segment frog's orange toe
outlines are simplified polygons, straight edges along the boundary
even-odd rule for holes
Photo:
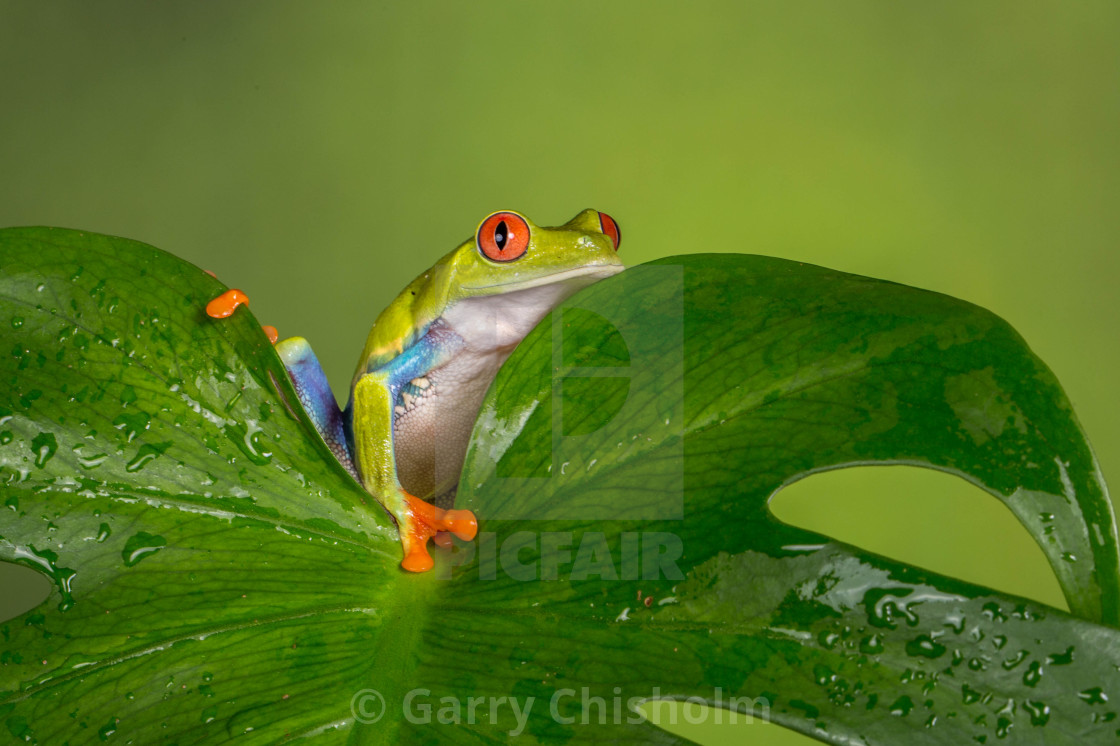
[[[466,510],[447,510],[443,517],[444,530],[448,531],[464,541],[471,541],[476,537],[478,528],[477,520],[473,512]]]
[[[271,343],[275,345],[278,339],[278,331],[275,326],[267,325],[262,325],[262,329],[270,341]]]
[[[449,532],[441,531],[435,534],[432,540],[439,547],[443,549],[450,549],[453,545],[453,541]]]
[[[413,546],[400,565],[407,571],[417,573],[426,572],[432,569],[434,565],[434,561],[428,552],[426,546],[421,544]]]
[[[233,314],[237,307],[243,304],[248,305],[250,300],[242,291],[231,288],[212,300],[207,304],[206,311],[208,315],[214,318],[225,318]]]
[[[410,525],[400,527],[407,537],[402,537],[406,555],[402,565],[404,569],[413,572],[423,572],[431,569],[434,563],[427,550],[427,540],[434,537],[439,546],[449,546],[450,538],[445,535],[441,538],[440,533],[448,532],[466,541],[474,539],[477,534],[477,519],[470,510],[443,510],[413,496],[405,494],[411,518]]]

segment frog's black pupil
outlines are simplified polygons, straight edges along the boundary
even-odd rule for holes
[[[504,220],[498,223],[498,225],[495,230],[494,240],[500,252],[504,249],[508,239],[508,228]]]

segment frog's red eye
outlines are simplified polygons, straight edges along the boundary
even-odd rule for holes
[[[498,262],[506,262],[518,259],[525,253],[529,240],[530,232],[527,222],[517,214],[509,212],[497,212],[485,219],[479,229],[477,236],[478,249],[489,259]]]
[[[621,235],[619,226],[615,220],[605,213],[599,211],[598,215],[600,221],[601,231],[611,239],[616,251],[619,249],[621,241]]]

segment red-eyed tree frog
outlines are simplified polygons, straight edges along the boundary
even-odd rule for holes
[[[316,356],[305,338],[295,337],[279,342],[275,347],[313,424],[339,461],[396,520],[404,552],[403,568],[418,573],[433,567],[426,540],[446,530],[467,541],[474,538],[478,525],[471,511],[450,510],[473,424],[485,393],[502,363],[531,329],[559,303],[580,288],[621,271],[619,225],[608,215],[588,208],[560,227],[539,227],[517,212],[500,211],[485,218],[474,235],[409,284],[374,322],[353,377],[348,406],[340,411]],[[210,316],[228,316],[247,297],[232,289],[207,305]]]

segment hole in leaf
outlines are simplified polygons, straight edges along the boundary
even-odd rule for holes
[[[1006,506],[990,494],[954,475],[909,466],[878,466],[839,469],[810,476],[780,491],[769,507],[782,522],[822,534],[866,550],[925,569],[1068,610],[1059,585],[1041,549]]]
[[[0,587],[4,591],[0,598],[0,622],[8,620],[34,608],[44,602],[48,597],[53,586],[44,574],[31,568],[6,562],[0,562]]]

